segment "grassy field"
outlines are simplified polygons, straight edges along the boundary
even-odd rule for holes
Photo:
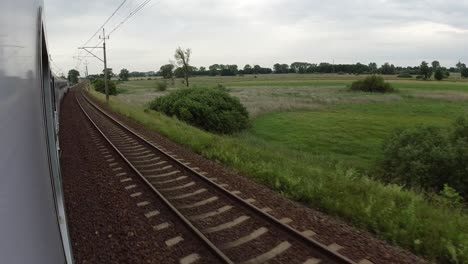
[[[393,185],[385,185],[373,179],[369,173],[380,155],[382,142],[396,128],[427,124],[446,127],[459,116],[468,113],[468,83],[457,81],[403,81],[390,76],[389,81],[398,88],[398,92],[391,94],[368,94],[347,91],[345,87],[357,77],[305,75],[269,75],[256,78],[252,76],[222,78],[218,77],[192,78],[192,84],[201,87],[211,87],[219,83],[223,84],[246,105],[252,117],[252,127],[245,132],[232,136],[218,136],[196,129],[176,120],[154,112],[144,112],[146,102],[182,86],[179,81],[166,92],[155,92],[155,80],[131,81],[119,85],[119,89],[124,92],[111,100],[111,107],[205,156],[210,159],[217,160],[240,171],[255,180],[265,184],[291,198],[321,209],[329,214],[336,215],[389,241],[441,262],[463,263],[468,262],[468,217],[463,210],[441,207],[426,200],[425,195]],[[102,100],[101,95],[93,94]]]
[[[252,129],[246,133],[250,136],[292,149],[324,157],[346,166],[362,170],[369,170],[380,156],[382,141],[390,135],[396,128],[409,127],[419,124],[423,124],[446,127],[453,122],[454,118],[468,112],[468,104],[464,103],[417,99],[408,99],[395,102],[388,102],[380,104],[355,104],[332,106],[314,111],[284,112],[265,114],[255,119]]]

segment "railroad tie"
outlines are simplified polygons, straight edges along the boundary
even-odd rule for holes
[[[268,261],[281,254],[285,251],[289,249],[291,246],[290,242],[284,241],[278,245],[274,248],[267,252],[251,259],[241,263],[242,264],[252,264],[263,263]]]
[[[160,212],[156,210],[152,211],[151,211],[147,213],[145,213],[145,217],[148,218],[149,218],[159,215]]]
[[[165,229],[169,227],[171,225],[167,222],[163,222],[165,223],[162,223],[153,227],[153,229],[157,231]]]
[[[142,207],[150,204],[150,202],[146,201],[138,203],[137,204],[138,207]]]
[[[282,218],[279,220],[279,221],[284,224],[288,224],[294,221],[290,218],[286,217]]]
[[[160,184],[166,184],[171,183],[182,180],[187,178],[187,176],[181,176],[179,177],[174,179],[162,181],[154,181],[151,183]]]
[[[200,220],[218,215],[228,211],[233,208],[233,206],[227,205],[210,212],[197,215],[190,217],[191,220]]]
[[[165,243],[167,247],[171,247],[183,241],[184,240],[182,236],[178,236],[173,238],[172,238],[165,241]]]
[[[204,231],[207,233],[213,233],[225,230],[236,226],[250,219],[250,217],[248,216],[243,215],[231,221],[221,224],[217,226],[206,228]]]
[[[198,254],[194,253],[192,254],[191,254],[187,256],[180,259],[179,263],[182,264],[191,264],[199,260],[200,258],[200,256]]]
[[[205,205],[213,202],[218,200],[218,197],[214,196],[199,202],[197,202],[193,204],[183,206],[179,207],[183,209],[188,209],[197,207]]]
[[[310,258],[308,259],[304,262],[302,263],[305,264],[318,264],[322,261],[320,259],[314,258]]]
[[[223,244],[222,247],[223,249],[227,249],[235,247],[240,246],[253,240],[256,239],[264,234],[268,233],[268,229],[264,227],[262,227],[258,229],[249,234],[234,241]]]
[[[311,230],[306,230],[300,233],[305,236],[310,238],[316,235],[316,233]]]
[[[142,195],[142,193],[141,192],[138,192],[134,193],[130,195],[132,198],[137,197]]]
[[[184,185],[173,187],[160,189],[163,191],[174,191],[187,188],[192,186],[196,184],[195,183],[193,180],[192,182],[190,182]]]
[[[176,196],[169,197],[169,199],[174,200],[182,199],[197,195],[203,193],[207,191],[208,190],[203,188],[198,190],[197,190],[193,192],[180,195]]]

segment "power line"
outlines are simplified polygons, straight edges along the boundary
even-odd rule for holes
[[[112,18],[120,9],[127,1],[128,0],[123,0],[122,2],[117,8],[111,15],[103,24],[82,46],[84,46],[88,44],[102,29]]]
[[[121,26],[126,23],[129,19],[133,17],[141,11],[148,3],[152,1],[153,0],[145,0],[139,4],[134,10],[130,12],[128,16],[127,16],[110,31],[107,36],[108,37],[114,32]],[[107,23],[125,3],[128,0],[124,0],[114,12],[109,19],[107,19],[105,23],[103,25],[85,44],[89,43],[94,36],[102,29],[104,29],[104,27]],[[96,48],[100,48],[100,45],[104,42],[105,44],[105,39],[101,39],[97,44],[91,47],[87,47],[91,50],[86,50],[88,53],[92,54],[92,53]],[[82,58],[81,53],[79,53],[77,59],[78,60],[76,69],[77,68],[81,65],[82,61],[81,56]],[[132,4],[134,0],[131,1]],[[155,4],[159,2],[159,1],[155,3]],[[106,37],[105,35],[104,38]]]
[[[108,35],[109,36],[129,19],[135,15],[145,7],[151,0],[145,0],[138,6],[132,11],[131,11],[129,15],[116,26]],[[124,0],[114,12],[106,21],[94,35],[86,42],[84,46],[99,32],[116,13],[123,5],[127,0]],[[103,43],[102,39],[101,41],[97,43],[94,47],[98,47]],[[80,59],[77,63],[77,68],[82,65],[81,64],[81,60]],[[81,55],[81,51],[78,55],[79,58]],[[96,48],[94,48],[90,50],[91,52]]]
[[[144,8],[148,3],[152,1],[153,0],[146,0],[143,2],[133,11],[122,21],[113,29],[110,31],[109,35],[110,35],[114,32],[122,25],[132,17]]]
[[[128,0],[123,0],[119,6],[116,9],[110,16],[102,25],[82,46],[84,46],[88,44],[104,27],[120,9],[127,1]],[[80,60],[77,64],[77,68],[81,65],[81,61]],[[81,52],[79,52],[78,55],[79,57],[81,54]]]

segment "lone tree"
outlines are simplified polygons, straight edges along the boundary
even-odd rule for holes
[[[78,78],[80,75],[79,71],[78,71],[74,69],[70,70],[69,69],[68,76],[68,81],[72,83],[73,84],[77,84],[78,82]]]
[[[174,65],[172,64],[167,64],[160,67],[160,69],[159,74],[165,79],[172,79],[174,74]]]
[[[182,69],[184,76],[185,81],[187,88],[189,85],[189,78],[191,70],[191,68],[189,64],[190,60],[191,53],[191,49],[188,49],[184,50],[180,47],[178,47],[175,52],[175,53],[174,57],[178,66]]]
[[[128,81],[129,77],[129,72],[128,70],[124,68],[124,69],[121,70],[119,76],[120,80],[124,81]]]
[[[461,70],[461,76],[464,78],[468,78],[468,69],[467,67],[463,67]]]
[[[432,75],[432,69],[431,69],[426,61],[423,61],[421,64],[420,69],[421,75],[423,75],[425,80],[430,79]]]
[[[110,78],[114,77],[114,74],[112,68],[108,68],[103,70],[103,75],[102,73],[103,78],[105,78],[105,74],[107,70],[107,79],[110,80],[112,79]]]
[[[438,67],[435,71],[434,78],[439,81],[440,81],[445,77],[444,70],[443,72],[442,68]]]

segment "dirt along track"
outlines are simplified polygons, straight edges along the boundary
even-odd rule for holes
[[[163,191],[185,215],[190,216],[195,226],[200,230],[234,262],[259,263],[266,260],[272,263],[356,263],[423,263],[421,259],[401,250],[393,248],[363,232],[356,231],[341,223],[330,219],[326,224],[321,222],[327,218],[319,213],[310,214],[311,209],[306,209],[294,203],[290,206],[289,202],[268,190],[245,180],[231,182],[222,178],[227,173],[219,166],[194,155],[179,147],[170,148],[170,154],[185,162],[184,166],[180,166],[144,148],[137,137],[123,133],[97,112],[92,113],[91,106],[84,100],[80,100],[84,108],[88,109],[93,119],[98,120],[103,131],[107,131],[112,142],[122,147],[122,152],[148,176],[153,177],[153,185]],[[111,156],[93,159],[89,174],[95,173],[93,166],[101,167],[103,176],[107,172],[122,167],[116,174],[127,173],[117,181],[115,176],[86,178],[86,182],[93,182],[82,192],[91,191],[102,192],[103,196],[112,189],[114,193],[122,193],[127,196],[123,206],[104,209],[105,214],[119,214],[118,210],[126,206],[142,211],[143,216],[148,212],[147,206],[149,201],[158,213],[157,218],[170,216],[172,212],[163,213],[164,204],[154,196],[150,195],[136,205],[128,196],[128,190],[136,188],[145,188],[143,183],[133,184],[138,181],[138,176],[126,177],[132,173],[131,168],[120,161],[118,155]],[[196,240],[193,236],[181,230],[174,236],[165,236],[155,231],[155,225],[149,224],[144,237],[138,238],[144,246],[158,245],[155,256],[138,256],[144,252],[129,246],[127,256],[131,255],[137,263],[153,262],[168,263],[176,261],[186,255],[202,258],[216,262],[209,250],[202,246],[186,250],[183,241]],[[353,261],[343,261],[318,251],[282,229],[247,210],[244,206],[235,204],[218,191],[211,189],[202,181],[186,176],[190,174],[186,169],[185,165],[195,168],[232,192],[301,232],[325,245],[328,250],[346,255]],[[106,144],[96,132],[92,134],[92,125],[84,120],[74,127],[73,133],[90,134],[90,147],[82,152],[91,157],[103,149]],[[90,210],[99,211],[102,205],[111,203],[103,197],[101,205],[94,200],[87,201],[83,207],[82,201],[75,201],[71,206],[67,202],[67,210],[81,211],[86,215]],[[117,218],[112,219],[118,227],[133,228],[133,223],[140,225],[139,220],[148,221],[148,217],[134,217],[127,213],[123,219]],[[66,195],[75,196],[74,185],[87,185],[77,175],[71,179],[64,176]],[[75,91],[65,99],[65,105],[73,110],[68,117],[77,119],[79,107],[73,102]],[[75,233],[82,233],[78,240],[91,237],[89,227],[71,228],[72,238],[75,246]],[[96,250],[92,244],[85,246],[77,242],[84,256],[97,257]],[[151,138],[153,143],[167,147],[173,144],[151,132],[147,138]],[[184,254],[174,254],[175,249],[180,247]],[[177,246],[167,249],[167,241]],[[115,251],[112,246],[108,253],[110,258]],[[253,192],[254,196],[249,196],[249,191],[262,188]],[[128,261],[125,254],[118,259]],[[152,161],[137,160],[140,156]],[[94,140],[103,146],[93,146]],[[69,211],[69,217],[73,224],[73,216]],[[129,122],[133,128],[138,127],[135,123]],[[146,137],[149,132],[141,129]],[[83,171],[83,165],[75,165]],[[278,204],[267,203],[280,200]],[[316,228],[321,225],[328,229]],[[120,184],[120,190],[114,189]],[[64,153],[63,162],[67,159]],[[182,225],[174,225],[184,229]],[[111,148],[104,151],[112,152]],[[312,219],[315,223],[309,224]],[[95,214],[87,216],[92,218]],[[289,206],[285,211],[284,206]],[[75,257],[79,259],[81,255]]]
[[[121,162],[84,116],[71,93],[65,99],[62,110],[60,139],[62,148],[61,162],[67,212],[74,256],[76,263],[177,263],[185,258],[185,263],[190,263],[191,259],[203,259],[203,263],[220,263],[204,246],[202,242],[188,231],[184,226],[152,193],[139,179],[132,171]],[[114,159],[123,168],[119,171],[113,171],[109,165],[109,159]],[[130,189],[126,189],[130,182],[136,187]],[[182,235],[184,240],[177,241]]]

